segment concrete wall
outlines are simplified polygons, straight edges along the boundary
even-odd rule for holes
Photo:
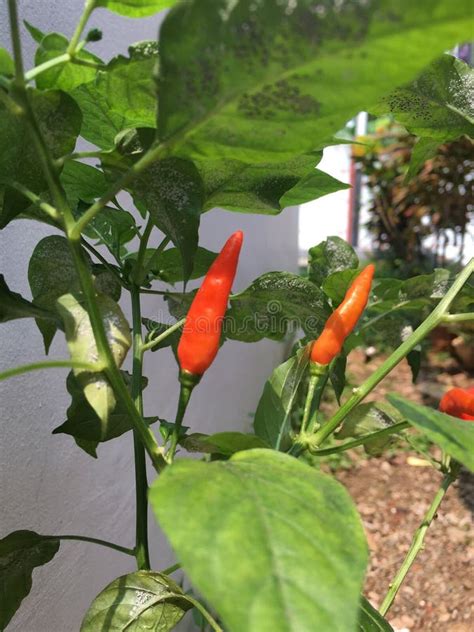
[[[53,428],[64,421],[68,400],[65,384],[66,371],[57,369],[29,374],[0,383],[0,538],[17,529],[32,529],[44,534],[81,534],[109,539],[132,547],[134,526],[134,497],[132,439],[129,434],[99,448],[99,458],[95,461],[77,448],[70,437],[50,434]],[[64,542],[51,564],[33,571],[33,590],[7,629],[13,632],[62,632],[77,631],[84,613],[93,597],[112,579],[134,569],[133,559],[91,544]],[[239,427],[247,431],[265,379],[284,354],[281,345],[265,341],[254,345],[226,343],[210,371],[193,397],[192,411],[185,421],[195,429],[206,432]],[[201,244],[216,251],[231,232],[239,228],[245,231],[246,239],[235,289],[241,289],[261,273],[271,270],[295,270],[297,263],[297,209],[289,209],[283,214],[274,218],[213,211],[202,218]],[[51,231],[35,222],[15,221],[0,233],[0,269],[12,289],[29,298],[26,267],[35,244]],[[176,366],[170,352],[166,350],[148,356],[145,369],[151,383],[145,393],[146,413],[173,420],[177,391]],[[104,39],[93,47],[96,53],[106,59],[119,52],[125,52],[128,43],[155,37],[159,19],[129,20],[98,9],[90,24],[104,29]],[[32,320],[19,320],[0,326],[0,370],[43,358],[42,339]],[[81,11],[82,0],[18,0],[21,16],[45,31],[56,30],[70,35]],[[153,568],[162,569],[174,561],[163,537],[150,519]],[[10,48],[5,2],[0,3],[0,46]],[[58,335],[50,352],[50,358],[67,358],[66,346]],[[143,314],[158,317],[159,301],[153,297],[146,297]],[[35,45],[25,31],[25,56],[30,67]],[[194,630],[190,615],[180,629]],[[122,303],[125,313],[130,314],[126,299]]]

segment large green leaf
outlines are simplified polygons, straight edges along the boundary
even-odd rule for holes
[[[273,447],[284,450],[289,447],[289,418],[297,393],[298,389],[305,374],[309,360],[309,354],[310,348],[307,346],[299,351],[287,361],[275,368],[265,385],[254,418],[254,426],[256,434]]]
[[[353,248],[345,241],[341,238],[336,236],[331,236],[310,249],[308,255],[308,272],[310,280],[318,286],[322,286],[323,282],[331,275],[337,272],[348,270],[356,269],[359,263],[358,258]]]
[[[103,630],[109,632],[138,632],[142,631],[157,632],[166,632],[173,629],[191,606],[181,588],[170,578],[157,572],[141,570],[119,577],[109,584],[94,600],[88,610],[80,628],[80,632],[96,632]]]
[[[360,608],[359,623],[358,632],[393,632],[393,629],[387,621],[370,603],[366,598],[362,597]]]
[[[87,203],[91,203],[102,196],[106,191],[108,187],[107,181],[103,172],[89,165],[76,161],[72,160],[66,162],[61,175],[61,181],[71,207],[76,208],[80,200]]]
[[[449,0],[379,0],[375,2],[344,2],[304,0],[277,3],[273,0],[189,0],[174,7],[165,19],[160,32],[159,133],[162,141],[178,136],[181,144],[177,151],[188,157],[211,158],[223,157],[251,162],[280,161],[306,152],[333,136],[350,118],[376,101],[394,87],[412,79],[434,57],[458,42],[471,37],[471,0],[460,0],[454,4]]]
[[[3,275],[0,275],[0,324],[10,320],[33,317],[36,318],[50,318],[53,322],[57,319],[54,313],[50,313],[33,304],[25,299],[19,294],[11,291],[8,286]]]
[[[304,203],[349,186],[314,168],[320,160],[322,153],[314,152],[282,163],[250,165],[236,160],[208,160],[194,161],[203,179],[205,191],[205,211],[219,206],[228,210],[249,213],[278,214],[286,207]]]
[[[68,376],[66,384],[72,401],[67,411],[67,418],[65,422],[53,430],[53,434],[67,434],[72,436],[77,440],[90,442],[96,445],[100,442],[106,442],[122,435],[133,428],[129,414],[119,400],[105,421],[99,418],[85,397],[83,389],[72,371]],[[131,386],[131,375],[122,370],[122,375],[128,388]],[[150,424],[156,421],[158,417],[150,417],[145,420]],[[143,377],[142,388],[146,388],[147,380]]]
[[[42,239],[36,246],[29,261],[28,278],[34,304],[50,312],[55,312],[57,299],[65,293],[80,291],[80,282],[67,239],[58,235],[52,235]],[[57,329],[57,323],[49,319],[37,319],[36,323],[43,336],[46,351],[47,353]]]
[[[188,280],[193,270],[193,263],[198,244],[198,234],[200,219],[204,198],[202,180],[196,168],[192,162],[178,158],[169,158],[155,163],[138,179],[134,186],[134,195],[146,205],[153,223],[168,237],[179,250],[181,254],[184,280]]]
[[[99,7],[105,7],[112,11],[127,17],[134,17],[138,18],[152,15],[175,4],[178,0],[98,0],[97,5]]]
[[[225,333],[228,338],[249,342],[257,341],[263,338],[283,339],[290,325],[301,328],[309,335],[316,335],[321,331],[330,313],[329,307],[322,291],[312,283],[301,276],[286,272],[270,272],[259,277],[245,290],[231,297],[231,306],[226,318]]]
[[[361,588],[367,559],[366,544],[358,513],[345,489],[332,478],[287,455],[270,450],[251,450],[237,453],[230,460],[207,463],[181,459],[165,470],[152,486],[150,500],[155,513],[192,584],[216,610],[228,632],[279,632],[313,630],[344,632],[356,629]]]
[[[32,573],[35,567],[48,563],[58,551],[60,543],[58,539],[45,538],[32,531],[23,530],[11,533],[0,541],[0,630],[4,630],[24,599],[30,592],[32,585]]]
[[[382,100],[376,108],[376,112],[389,112],[413,134],[442,142],[453,140],[465,134],[474,138],[474,69],[462,61],[450,55],[444,54],[427,68],[411,83],[397,88]]]
[[[13,188],[5,189],[5,185],[16,181],[37,194],[47,189],[47,184],[26,118],[22,116],[15,116],[0,100],[0,229],[30,205],[29,201]],[[81,114],[75,102],[65,93],[58,91],[40,92],[33,90],[29,92],[32,106],[37,118],[39,126],[53,156],[58,157],[73,151],[81,124]]]
[[[71,294],[66,294],[59,298],[56,304],[65,326],[66,338],[71,358],[77,361],[94,364],[98,358],[98,351],[90,318],[82,300]],[[109,344],[111,348],[116,364],[120,367],[131,345],[130,327],[117,303],[105,295],[98,295],[96,299],[102,319]],[[113,390],[105,376],[102,372],[92,372],[81,369],[74,369],[74,374],[83,388],[86,399],[102,422],[105,425],[116,404],[115,396]]]
[[[160,249],[147,249],[146,252],[143,266],[146,273],[152,278],[159,279],[167,283],[173,284],[184,280],[182,260],[180,252],[177,248],[170,248],[164,251],[160,251]],[[189,279],[196,279],[200,278],[206,274],[210,266],[217,256],[217,254],[204,248],[198,247],[195,254],[193,269]],[[138,252],[130,253],[126,260],[136,259]]]
[[[474,422],[463,420],[445,414],[428,407],[419,405],[406,400],[397,395],[389,395],[388,399],[402,414],[408,422],[457,460],[474,472]]]
[[[72,91],[72,95],[79,105],[83,114],[83,123],[80,134],[87,140],[104,149],[113,149],[117,135],[127,128],[144,127],[151,128],[156,126],[156,91],[153,76],[155,66],[157,62],[157,47],[155,42],[143,42],[129,48],[129,57],[118,56],[109,63],[106,70],[98,72],[95,80],[79,86]]]
[[[67,92],[84,83],[87,83],[94,80],[96,72],[95,68],[69,62],[67,63],[58,65],[40,73],[36,79],[36,84],[39,89],[59,89]],[[40,45],[35,54],[35,63],[37,66],[66,53],[69,44],[69,40],[64,35],[57,33],[50,33],[41,40]],[[81,50],[76,54],[76,58],[82,61],[100,63],[100,59],[85,50]]]

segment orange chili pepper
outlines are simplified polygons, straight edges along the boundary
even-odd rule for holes
[[[240,252],[243,240],[243,231],[238,231],[229,237],[222,250],[209,269],[192,303],[187,315],[183,333],[180,339],[177,351],[181,372],[193,376],[201,376],[210,366],[218,352],[223,320],[227,307],[228,299],[236,272]]]
[[[321,334],[313,345],[311,352],[311,362],[323,365],[329,364],[336,355],[340,353],[345,340],[355,327],[366,306],[370,292],[373,277],[375,269],[374,265],[370,264],[357,276],[347,291],[343,301],[329,318]]]
[[[446,392],[441,399],[439,406],[439,411],[464,420],[474,420],[474,387],[470,387],[466,389],[455,387]]]

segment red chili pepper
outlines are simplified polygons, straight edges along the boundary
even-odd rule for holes
[[[370,292],[373,277],[375,269],[374,265],[370,264],[357,276],[347,291],[343,301],[329,318],[321,334],[313,345],[311,353],[311,362],[324,365],[329,364],[336,355],[340,353],[345,340],[355,327],[366,306]]]
[[[223,320],[226,311],[231,288],[235,275],[243,239],[243,231],[238,231],[229,237],[222,250],[209,269],[202,284],[197,293],[188,312],[183,332],[178,347],[177,354],[182,372],[196,376],[201,376],[210,366],[218,352]]]
[[[466,389],[455,387],[446,392],[441,399],[439,406],[440,411],[455,417],[465,420],[474,420],[474,386]]]

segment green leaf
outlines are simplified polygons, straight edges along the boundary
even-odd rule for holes
[[[454,5],[450,0],[424,0],[414,3],[407,0],[386,0],[380,5],[366,2],[322,3],[316,6],[313,0],[301,0],[297,3],[247,0],[189,0],[177,4],[164,20],[160,31],[159,134],[162,141],[178,136],[180,155],[192,158],[227,158],[252,163],[285,160],[312,150],[317,145],[329,140],[356,113],[374,103],[395,86],[410,81],[434,57],[455,44],[471,37],[471,0],[461,0]]]
[[[187,281],[191,275],[198,244],[198,232],[203,202],[203,190],[202,181],[196,168],[192,162],[178,158],[168,158],[154,163],[134,184],[133,195],[145,204],[155,225],[169,238],[181,253],[183,274],[184,280]]]
[[[111,297],[114,301],[118,302],[121,296],[122,285],[116,275],[107,267],[101,264],[94,264],[92,268],[94,277],[94,284],[96,291],[100,294],[106,294]]]
[[[71,62],[67,62],[44,71],[36,77],[36,84],[38,88],[42,90],[54,88],[68,92],[80,85],[94,80],[97,70],[91,67],[75,64]],[[70,41],[64,35],[57,33],[50,33],[41,39],[40,45],[35,54],[35,61],[36,67],[66,53]],[[83,61],[97,63],[101,63],[101,60],[94,55],[82,49],[76,54],[76,58]]]
[[[171,248],[161,252],[156,249],[147,249],[144,261],[144,268],[151,278],[158,279],[171,285],[184,280],[181,255],[178,249]],[[212,252],[204,248],[198,247],[195,256],[193,270],[189,279],[197,279],[204,276],[217,256],[217,253]],[[130,253],[127,259],[136,259],[138,253]]]
[[[185,436],[180,443],[188,452],[198,452],[228,456],[241,451],[259,448],[266,448],[271,447],[259,437],[251,434],[246,434],[238,432],[222,432],[211,435],[196,433]]]
[[[137,235],[138,230],[133,216],[128,212],[123,210],[110,207],[106,207],[90,221],[83,232],[84,236],[96,240],[96,245],[104,244],[115,258],[119,261],[126,256],[127,252],[125,246],[129,242]],[[79,217],[89,207],[79,204],[77,216]]]
[[[474,423],[456,418],[437,411],[431,408],[412,403],[396,395],[389,395],[388,399],[392,405],[396,407],[408,422],[453,457],[474,472],[474,453],[472,449],[474,442]]]
[[[439,141],[428,138],[419,138],[412,150],[409,166],[404,181],[405,184],[409,182],[420,170],[424,163],[429,159],[436,155],[437,148],[439,147]]]
[[[29,261],[28,278],[34,304],[51,313],[56,313],[56,302],[59,297],[69,292],[76,292],[80,290],[80,282],[67,239],[58,235],[52,235],[42,239],[36,246]],[[36,323],[43,336],[46,353],[47,353],[57,329],[57,323],[50,319],[37,319]]]
[[[177,0],[98,0],[97,5],[99,7],[105,7],[112,11],[125,16],[138,18],[152,15],[176,4]]]
[[[0,75],[10,76],[14,76],[14,64],[12,59],[10,55],[6,49],[0,47]]]
[[[309,335],[315,335],[320,333],[330,313],[329,307],[322,291],[312,283],[301,276],[285,272],[270,272],[258,277],[247,289],[230,297],[231,306],[226,318],[225,331],[227,338],[249,342],[257,341],[265,337],[279,340],[283,338],[291,325],[300,328]]]
[[[256,434],[270,446],[283,450],[289,447],[289,418],[300,385],[305,375],[309,359],[310,348],[307,346],[299,351],[287,361],[275,368],[270,377],[265,384],[262,395],[258,404],[254,419],[254,426]]]
[[[367,559],[366,542],[358,514],[346,490],[332,478],[287,455],[270,450],[249,450],[235,454],[230,460],[207,463],[182,459],[166,469],[153,485],[150,494],[150,501],[160,525],[166,533],[177,556],[193,585],[216,610],[228,632],[286,632],[290,630],[327,630],[333,632],[346,632],[356,628],[361,590]],[[200,529],[189,528],[190,515]]]
[[[169,325],[164,324],[147,318],[143,318],[142,322],[148,333],[146,340],[147,343],[169,329]],[[151,349],[154,351],[171,346],[173,347],[173,352],[175,353],[181,334],[181,330],[179,329],[163,339],[163,340]]]
[[[393,629],[387,621],[370,603],[365,597],[362,597],[360,607],[359,624],[358,628],[359,632],[393,632]]]
[[[412,374],[412,383],[415,384],[421,367],[422,352],[421,351],[421,345],[418,345],[407,354],[406,358],[411,370]]]
[[[32,140],[26,117],[15,116],[0,102],[0,228],[2,228],[23,211],[30,206],[29,200],[12,188],[4,189],[4,185],[18,181],[25,187],[38,194],[47,189],[47,184],[35,146]],[[73,151],[81,124],[81,114],[74,101],[65,93],[58,91],[39,92],[32,89],[29,93],[32,106],[39,125],[53,157],[57,158]]]
[[[309,279],[318,286],[322,286],[324,281],[332,274],[340,271],[356,269],[359,264],[358,258],[353,248],[349,244],[339,237],[335,236],[330,236],[326,240],[311,248],[308,253],[308,271]]]
[[[56,320],[56,316],[34,305],[25,299],[19,294],[11,291],[8,286],[3,275],[0,275],[0,324],[10,320],[33,317],[36,318],[50,318],[52,321]]]
[[[133,428],[129,413],[119,400],[105,421],[100,419],[88,402],[79,381],[71,371],[66,382],[67,388],[72,400],[67,412],[67,418],[65,422],[53,430],[53,434],[67,434],[73,436],[76,440],[85,441],[96,445],[100,442],[106,442],[120,436]],[[125,371],[121,371],[128,390],[131,388],[131,375]],[[150,424],[156,421],[157,417],[144,418]],[[147,386],[147,380],[142,378],[142,390]]]
[[[348,269],[332,273],[323,281],[322,286],[323,291],[331,300],[333,306],[336,307],[342,302],[348,289],[359,273],[359,269]]]
[[[46,36],[46,34],[27,21],[25,19],[23,22],[26,28],[35,42],[40,43],[42,39]]]
[[[22,601],[30,592],[32,585],[32,573],[34,568],[48,563],[58,551],[60,543],[57,539],[45,538],[32,531],[22,530],[11,533],[0,541],[0,593],[2,597],[0,604],[0,629],[4,630],[19,607]]]
[[[296,157],[283,163],[250,165],[236,160],[208,160],[194,161],[204,182],[205,196],[205,211],[217,207],[233,211],[248,213],[279,214],[286,206],[298,205],[318,198],[329,193],[348,187],[347,186],[328,175],[315,169],[322,156],[321,152]]]
[[[61,176],[61,182],[69,202],[72,208],[76,208],[80,200],[86,203],[92,203],[103,195],[107,191],[108,185],[103,172],[87,164],[71,160],[65,163]]]
[[[474,109],[473,105],[474,93],[473,87],[474,77],[474,70],[466,63],[450,55],[444,54],[427,68],[411,83],[397,88],[381,101],[375,109],[375,113],[389,112],[413,134],[442,142],[454,140],[463,135],[474,136]]]
[[[79,86],[72,91],[72,95],[79,105],[83,115],[81,134],[85,139],[104,149],[113,149],[117,135],[125,129],[139,127],[152,128],[156,126],[156,90],[153,75],[157,60],[157,46],[155,42],[142,42],[129,48],[129,57],[118,56],[109,63],[106,70],[98,72],[94,81]]]
[[[340,405],[340,399],[343,393],[346,383],[345,374],[347,362],[347,355],[342,351],[331,363],[329,369],[329,378],[334,390],[337,401]]]
[[[367,402],[359,405],[348,414],[341,428],[337,434],[337,439],[343,439],[351,437],[356,438],[367,435],[391,426],[396,423],[403,420],[398,411],[388,404],[375,402]],[[377,438],[364,444],[364,449],[369,455],[378,456],[382,453],[384,448],[389,444],[393,437],[389,435],[381,438]]]
[[[97,362],[99,356],[89,315],[81,300],[70,294],[65,294],[57,300],[57,308],[64,322],[67,342],[70,354],[72,359],[80,362],[91,363]],[[109,297],[105,295],[98,295],[96,299],[110,346],[117,366],[120,367],[131,345],[130,327],[119,306]],[[113,411],[116,404],[114,392],[103,372],[92,372],[81,369],[74,369],[74,374],[84,390],[85,397],[104,425],[107,423],[109,414]]]
[[[137,631],[166,632],[174,628],[188,610],[192,607],[180,587],[170,578],[160,573],[141,570],[119,577],[109,584],[94,600],[89,608],[81,625],[80,632],[97,632],[102,629],[111,632]]]

